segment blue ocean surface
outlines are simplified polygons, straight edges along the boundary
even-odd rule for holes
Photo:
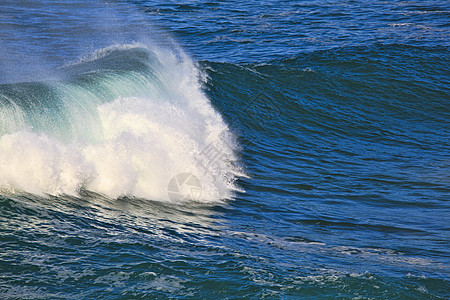
[[[448,1],[351,1],[270,1],[189,1],[109,0],[22,1],[0,0],[0,299],[450,299],[450,5]]]

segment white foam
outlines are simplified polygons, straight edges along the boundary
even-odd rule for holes
[[[228,132],[228,128],[202,91],[199,71],[188,57],[168,52],[155,51],[162,66],[161,80],[164,92],[159,96],[118,98],[112,102],[97,107],[102,135],[100,139],[91,143],[78,140],[62,141],[47,134],[37,133],[27,129],[0,136],[0,190],[14,191],[19,190],[42,195],[49,194],[53,195],[64,194],[76,195],[80,189],[86,189],[114,198],[121,196],[135,196],[154,200],[169,201],[168,192],[168,184],[172,178],[181,173],[190,173],[197,177],[201,185],[201,195],[196,201],[217,201],[231,196],[234,189],[233,176],[239,172],[234,163],[236,159],[233,145]],[[220,155],[212,157],[210,152],[203,151],[212,145]]]

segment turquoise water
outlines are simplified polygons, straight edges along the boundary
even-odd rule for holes
[[[448,3],[444,1],[338,1],[209,1],[167,2],[145,1],[38,1],[29,2],[1,1],[0,12],[0,299],[441,299],[450,298],[449,248],[450,128]]]

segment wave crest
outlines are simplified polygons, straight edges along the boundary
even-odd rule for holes
[[[236,162],[235,147],[227,126],[203,93],[199,72],[194,63],[185,55],[156,49],[151,51],[141,45],[125,45],[97,51],[91,58],[66,67],[67,77],[62,81],[42,83],[45,92],[35,89],[18,91],[20,84],[13,88],[16,92],[5,96],[5,86],[0,90],[2,99],[7,99],[12,105],[2,106],[1,114],[7,116],[0,141],[0,189],[10,192],[19,190],[36,194],[62,194],[77,195],[81,188],[111,197],[132,196],[164,201],[174,199],[168,197],[168,183],[180,173],[189,173],[196,177],[201,184],[201,193],[193,200],[214,201],[231,197],[235,187],[234,182],[239,172]],[[41,110],[33,109],[28,103],[38,104]],[[215,154],[205,150],[214,145]],[[183,194],[176,199],[193,199]],[[55,91],[49,98],[46,88]]]

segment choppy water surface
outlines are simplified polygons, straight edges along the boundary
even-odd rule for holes
[[[28,2],[2,1],[0,11],[0,297],[8,299],[177,298],[200,299],[445,299],[450,297],[449,259],[450,127],[448,3],[444,1],[339,2],[321,1],[189,1],[184,3],[147,1],[41,1]]]

